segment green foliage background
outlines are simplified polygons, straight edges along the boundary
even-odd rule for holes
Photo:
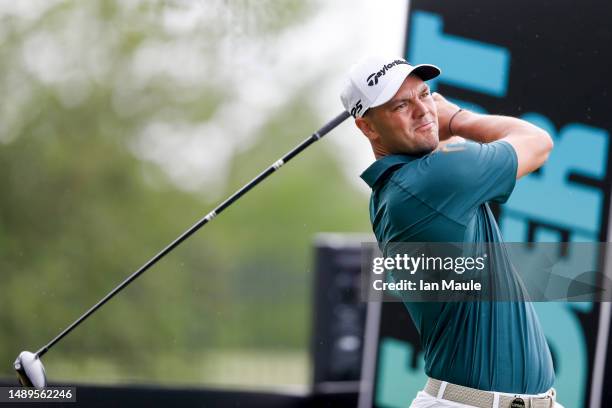
[[[130,149],[140,129],[150,121],[174,115],[194,123],[206,122],[224,101],[237,97],[213,79],[191,87],[166,75],[154,75],[129,102],[133,105],[128,114],[115,108],[116,89],[135,80],[125,73],[130,60],[145,40],[180,41],[184,38],[159,28],[164,11],[182,4],[162,1],[128,2],[103,0],[57,2],[30,18],[0,13],[0,90],[3,96],[0,109],[0,377],[14,377],[11,364],[20,350],[37,350],[134,270],[227,196],[311,133],[327,118],[318,118],[309,102],[314,85],[307,82],[290,102],[268,117],[252,143],[233,154],[228,180],[220,194],[181,191],[156,164],[139,159]],[[312,239],[319,231],[368,232],[367,197],[353,189],[342,175],[332,150],[321,141],[247,196],[152,269],[54,348],[44,359],[49,377],[54,381],[144,382],[204,384],[214,380],[215,356],[242,352],[265,355],[265,361],[293,353],[299,358],[279,361],[279,365],[296,364],[304,371],[310,331]],[[190,34],[202,43],[202,52],[215,59],[215,43],[226,35],[247,35],[262,47],[272,38],[313,13],[312,1],[236,1],[201,2],[213,18]],[[25,68],[24,49],[32,37],[62,32],[72,26],[80,47],[102,53],[108,66],[97,74],[88,75],[86,54],[77,64],[77,84],[87,84],[86,97],[65,97],[73,85],[44,79]]]

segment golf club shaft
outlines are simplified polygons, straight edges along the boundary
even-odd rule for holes
[[[313,143],[320,139],[350,116],[346,111],[337,116],[293,149],[224,201],[212,211],[183,233],[161,251],[128,277],[103,298],[41,349],[35,353],[40,359],[52,346],[63,338],[98,309],[138,277],[193,234],[254,187],[278,169]]]

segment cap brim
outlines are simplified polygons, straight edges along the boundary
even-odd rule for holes
[[[392,79],[369,107],[372,108],[382,105],[390,100],[397,92],[406,78],[411,74],[415,74],[424,81],[432,79],[440,75],[441,71],[439,68],[434,65],[428,64],[420,64],[413,67],[407,66],[409,68],[402,73],[400,72]]]
[[[424,81],[432,79],[440,75],[441,71],[437,66],[429,64],[420,64],[415,66],[411,73],[413,73],[420,77]]]

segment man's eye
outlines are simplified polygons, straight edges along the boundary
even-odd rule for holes
[[[426,97],[430,95],[430,93],[427,89],[427,91],[424,91],[422,95],[422,97]]]
[[[404,108],[406,105],[406,103],[402,103],[398,104],[395,108],[395,110],[398,110]]]

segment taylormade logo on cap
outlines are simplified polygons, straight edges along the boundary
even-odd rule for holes
[[[398,90],[407,76],[414,73],[425,81],[440,75],[440,69],[433,65],[423,64],[412,66],[404,58],[377,56],[370,56],[363,59],[349,70],[347,81],[341,94],[341,100],[346,110],[355,118],[363,116],[368,109],[382,105],[391,99]]]
[[[378,78],[384,75],[387,71],[389,69],[399,64],[404,64],[409,65],[407,61],[399,59],[383,66],[382,69],[377,72],[373,73],[368,76],[367,81],[368,86],[373,86],[377,84],[378,84]]]

